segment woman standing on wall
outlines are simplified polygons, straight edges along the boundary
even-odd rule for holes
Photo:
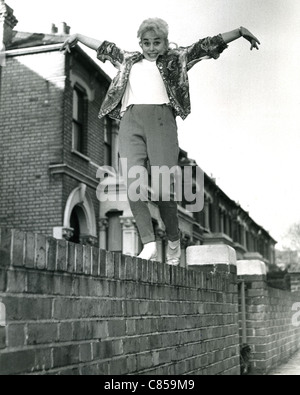
[[[112,82],[99,113],[100,118],[108,115],[113,118],[121,119],[119,135],[120,141],[120,158],[127,161],[128,172],[135,166],[145,167],[148,159],[152,168],[165,166],[170,169],[178,165],[178,157],[179,149],[177,132],[176,115],[185,119],[191,111],[189,91],[188,72],[199,61],[210,58],[217,59],[230,42],[240,38],[244,38],[251,43],[251,49],[258,48],[259,40],[245,28],[241,27],[226,33],[202,39],[188,47],[170,48],[168,38],[169,30],[166,22],[158,18],[144,20],[138,31],[139,44],[143,52],[128,52],[120,49],[113,43],[107,41],[103,42],[80,34],[73,35],[66,40],[61,49],[67,52],[79,42],[97,51],[97,58],[104,62],[108,59],[118,70],[118,74]],[[174,186],[171,181],[169,188],[169,195],[165,197],[162,190],[156,191],[157,201],[161,216],[166,228],[168,240],[167,263],[171,265],[179,265],[181,252],[177,205],[174,198]],[[144,199],[135,200],[128,192],[129,201],[144,247],[139,257],[148,260],[156,258],[157,252],[155,237],[151,216],[147,202],[148,197],[147,193],[148,185],[144,184]],[[135,180],[128,177],[128,191]]]

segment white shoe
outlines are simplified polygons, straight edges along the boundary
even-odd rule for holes
[[[173,266],[179,266],[180,264],[181,251],[181,247],[180,240],[173,242],[169,241],[168,243],[167,254],[167,261],[166,263]]]
[[[157,251],[156,242],[151,242],[149,243],[144,245],[144,247],[138,258],[146,260],[156,260],[157,258]]]

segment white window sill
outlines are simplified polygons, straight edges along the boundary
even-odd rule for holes
[[[88,162],[92,161],[91,160],[91,159],[83,154],[76,150],[72,149],[72,154],[79,156],[79,157]]]

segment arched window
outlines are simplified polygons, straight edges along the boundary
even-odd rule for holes
[[[87,191],[87,188],[85,184],[80,184],[80,186],[74,189],[69,196],[66,204],[64,216],[64,227],[68,229],[73,228],[73,234],[70,240],[76,243],[83,243],[87,242],[93,245],[97,241],[96,218],[93,203]]]

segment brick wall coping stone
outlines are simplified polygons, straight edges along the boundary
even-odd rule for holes
[[[216,265],[220,264],[224,265],[232,265],[236,266],[236,254],[235,250],[231,247],[226,245],[203,245],[201,246],[192,246],[187,248],[187,262],[188,266],[195,265],[199,266],[204,265]]]
[[[238,260],[237,263],[237,274],[238,276],[247,275],[266,275],[267,273],[266,265],[263,261],[257,260]]]

